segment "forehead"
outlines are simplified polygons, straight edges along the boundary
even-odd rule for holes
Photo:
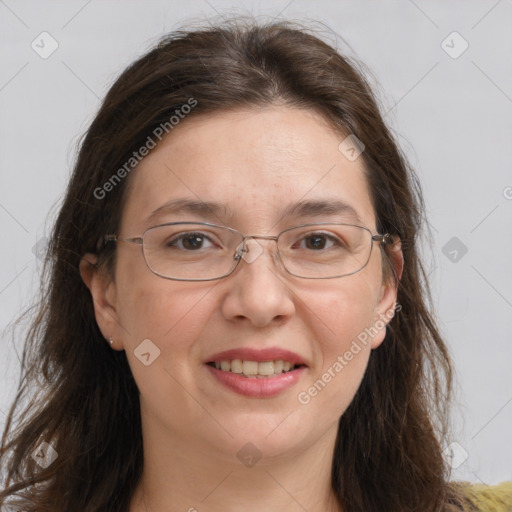
[[[130,177],[122,223],[122,231],[140,232],[150,226],[167,221],[169,216],[212,221],[208,216],[209,206],[201,208],[201,202],[215,207],[214,220],[244,230],[264,232],[280,223],[287,224],[296,218],[302,221],[320,215],[338,215],[339,221],[353,221],[375,229],[375,219],[362,158],[350,161],[337,148],[347,136],[331,128],[322,117],[313,111],[282,107],[268,107],[210,115],[200,115],[184,121],[176,127],[139,164]],[[328,204],[323,208],[315,208],[319,203]],[[187,206],[193,203],[198,205],[195,209]]]

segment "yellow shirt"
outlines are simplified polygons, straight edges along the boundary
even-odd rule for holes
[[[491,486],[480,484],[470,484],[462,481],[460,484],[466,498],[465,509],[468,512],[512,512],[512,482],[504,482],[498,485]]]

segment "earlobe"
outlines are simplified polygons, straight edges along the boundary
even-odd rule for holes
[[[96,321],[105,340],[113,339],[119,339],[119,322],[116,308],[115,291],[115,285],[111,277],[107,275],[105,271],[101,269],[97,266],[98,259],[96,255],[88,253],[83,256],[79,267],[81,278],[91,293]]]

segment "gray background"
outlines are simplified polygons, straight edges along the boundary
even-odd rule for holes
[[[446,453],[452,458],[453,478],[494,483],[512,479],[512,342],[512,230],[512,60],[511,1],[337,1],[312,2],[299,0],[228,2],[219,0],[123,2],[93,0],[60,2],[0,0],[1,43],[0,90],[0,221],[2,237],[0,248],[0,327],[2,331],[0,367],[0,421],[1,427],[14,393],[21,343],[6,327],[37,293],[41,263],[36,250],[44,246],[45,238],[68,179],[78,139],[86,129],[113,79],[135,58],[150,47],[161,35],[187,22],[238,13],[301,20],[309,18],[325,22],[324,37],[332,43],[337,35],[340,49],[361,59],[372,72],[384,112],[421,180],[427,204],[426,214],[432,229],[434,243],[425,243],[424,253],[440,325],[455,360],[458,383],[458,405],[454,408],[453,437]],[[39,35],[46,30],[59,46],[46,60],[31,48],[32,41],[41,52],[51,49],[50,38]]]

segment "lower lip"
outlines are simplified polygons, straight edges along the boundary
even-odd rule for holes
[[[250,397],[261,398],[267,398],[275,396],[295,385],[298,381],[306,369],[306,367],[301,367],[285,373],[274,376],[263,378],[255,378],[245,377],[235,373],[219,370],[209,365],[205,365],[210,372],[217,380],[228,388],[239,394]]]

